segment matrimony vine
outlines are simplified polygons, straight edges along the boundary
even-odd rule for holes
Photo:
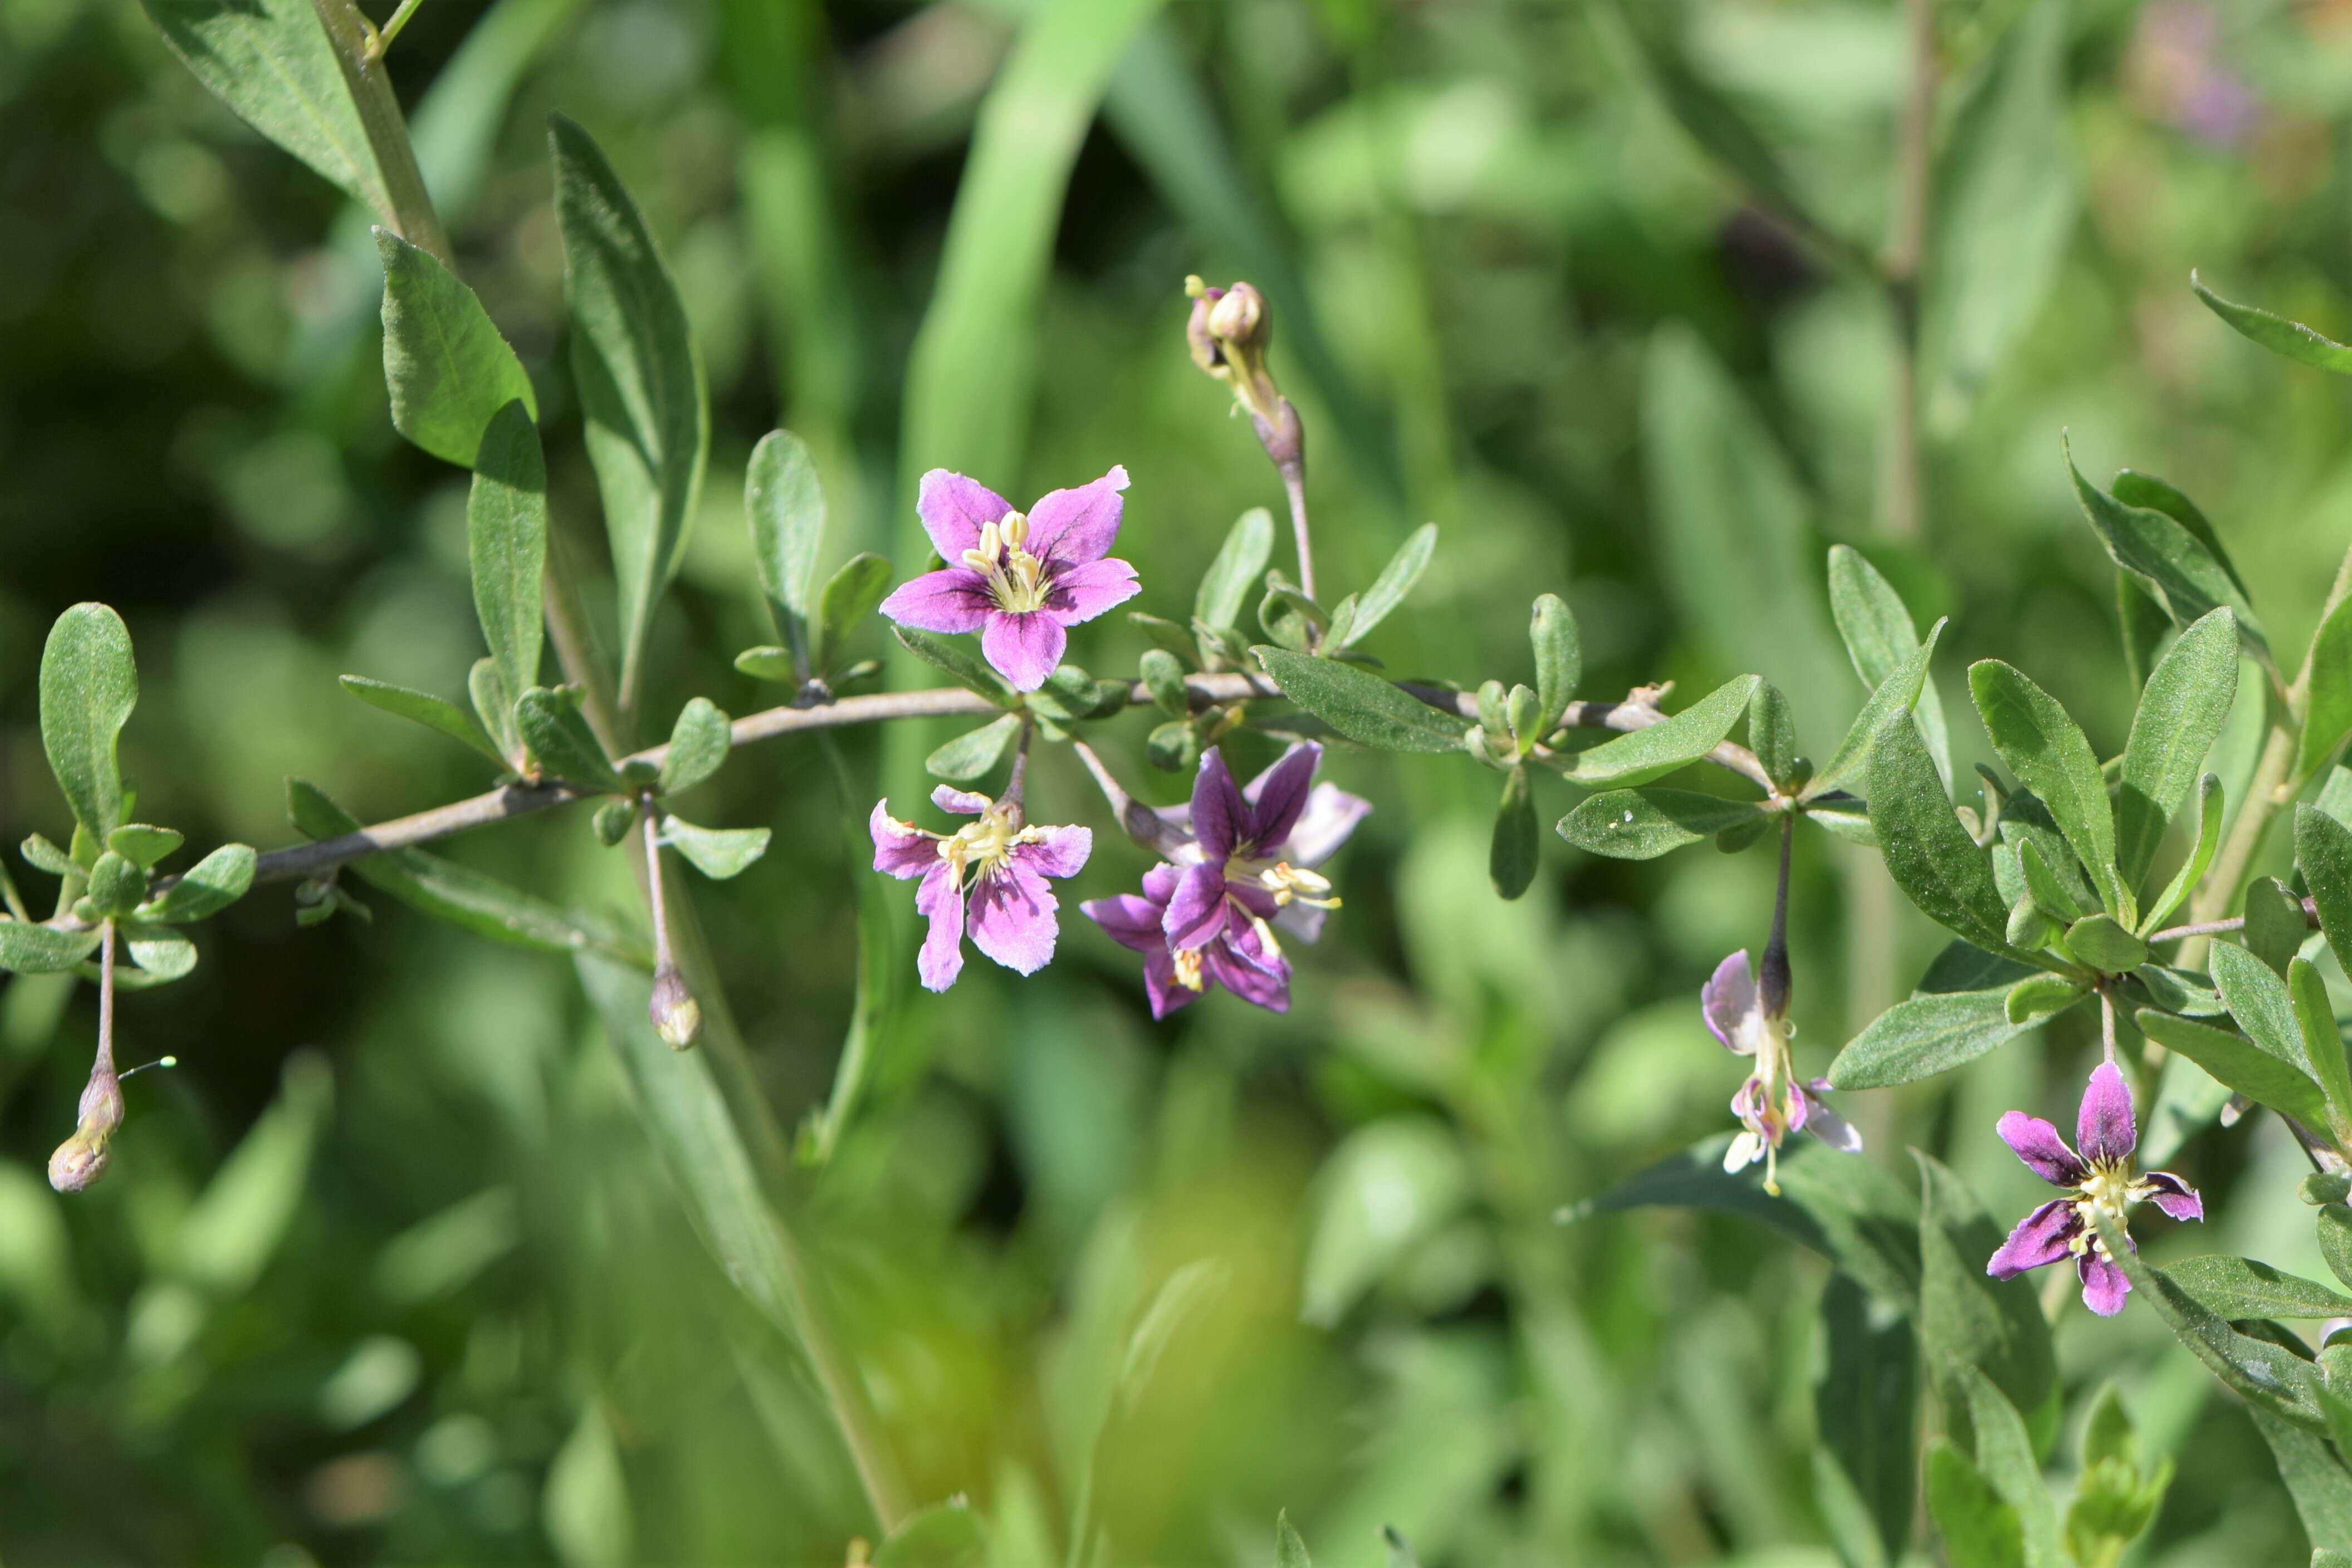
[[[124,1124],[114,994],[186,977],[197,957],[186,931],[268,882],[295,882],[298,919],[362,912],[343,874],[494,938],[634,970],[651,1028],[683,1054],[726,1012],[677,862],[724,880],[761,861],[769,830],[698,826],[671,808],[747,744],[841,727],[956,717],[984,720],[927,758],[946,831],[870,808],[873,873],[916,883],[919,983],[944,991],[961,975],[964,942],[1023,977],[1055,956],[1061,883],[1087,872],[1094,832],[1027,799],[1033,749],[1071,747],[1122,831],[1158,858],[1139,888],[1083,900],[1087,920],[1140,958],[1143,995],[1159,1019],[1221,989],[1275,1012],[1290,1007],[1294,955],[1344,903],[1328,866],[1370,805],[1317,775],[1330,747],[1461,758],[1502,775],[1489,870],[1501,897],[1523,894],[1538,873],[1537,780],[1551,776],[1581,793],[1556,831],[1580,852],[1641,862],[1703,842],[1736,853],[1769,841],[1779,869],[1766,943],[1722,960],[1698,998],[1705,1028],[1753,1067],[1730,1101],[1737,1130],[1585,1207],[1679,1203],[1765,1214],[1922,1321],[2047,1324],[1995,1285],[2069,1260],[2091,1311],[2111,1316],[2137,1294],[2256,1412],[2280,1454],[2352,1449],[2352,1342],[2307,1346],[2272,1320],[2352,1318],[2352,1297],[2235,1258],[2142,1262],[2124,1227],[2142,1202],[2178,1222],[2203,1218],[2200,1195],[2179,1176],[2137,1170],[2143,1115],[2166,1161],[2208,1127],[2266,1107],[2308,1152],[2322,1252],[2352,1289],[2352,1075],[2330,988],[2352,947],[2352,555],[2290,680],[2214,528],[2180,490],[2131,471],[2101,489],[2066,462],[2084,517],[2116,566],[2137,707],[2123,750],[2106,758],[2042,685],[1994,658],[1970,666],[1968,687],[1995,757],[1964,802],[1940,709],[1923,703],[1938,643],[1861,551],[1829,551],[1829,601],[1866,697],[1826,762],[1799,756],[1790,695],[1750,673],[1672,710],[1667,685],[1585,700],[1577,619],[1549,592],[1530,608],[1530,683],[1396,681],[1361,643],[1405,604],[1437,545],[1424,526],[1365,588],[1329,600],[1314,564],[1303,423],[1270,368],[1275,311],[1255,287],[1187,281],[1189,351],[1230,393],[1276,473],[1292,525],[1293,574],[1276,565],[1273,514],[1255,509],[1234,526],[1182,616],[1129,612],[1151,644],[1133,678],[1098,679],[1067,659],[1071,632],[1156,589],[1114,554],[1131,479],[1125,466],[1017,509],[980,477],[932,469],[913,501],[937,558],[913,575],[862,554],[817,584],[825,503],[808,449],[781,430],[758,444],[744,478],[752,554],[781,639],[736,660],[789,700],[738,719],[695,697],[659,746],[636,749],[651,617],[679,566],[710,443],[708,398],[679,293],[635,202],[585,131],[559,118],[551,130],[574,388],[610,538],[621,648],[610,661],[585,628],[582,586],[549,539],[548,490],[533,382],[455,267],[376,66],[415,0],[379,34],[341,0],[269,17],[266,44],[343,72],[326,148],[293,136],[213,60],[191,61],[253,123],[380,210],[384,364],[394,423],[413,444],[472,474],[467,517],[473,590],[486,644],[463,704],[353,674],[352,695],[478,752],[499,781],[474,798],[368,827],[298,779],[289,807],[306,842],[265,853],[232,843],[168,873],[181,834],[141,821],[117,751],[138,694],[130,634],[111,609],[81,603],[58,618],[40,663],[40,735],[75,824],[69,845],[28,837],[23,859],[59,884],[45,919],[1,872],[0,967],[83,976],[99,987],[98,1050],[73,1132],[48,1165],[61,1192],[100,1180]],[[1943,1270],[1939,1166],[1886,1203],[1922,1228],[1905,1251],[1856,1217],[1887,1179],[1864,1159],[1830,1169],[1789,1134],[1855,1155],[1863,1137],[1825,1097],[1927,1080],[2095,1002],[2101,1044],[2071,1147],[2048,1121],[2014,1110],[1992,1132],[2063,1196]],[[1815,830],[1875,850],[1895,883],[1952,938],[1917,986],[1807,1076],[1790,1026],[1790,864]],[[648,926],[642,936],[437,860],[422,846],[504,820],[588,801],[595,836],[638,861]],[[803,1341],[884,1525],[907,1517],[903,1479],[781,1218],[744,1289]],[[1963,1467],[2031,1523],[2041,1511],[1984,1437],[2045,1425],[2055,1396],[2045,1367],[1946,1344],[1952,1429],[1979,1431],[1974,1459],[1948,1443],[1930,1463],[1930,1508],[1948,1531],[1962,1504],[1933,1481]],[[1133,707],[1155,712],[1144,759],[1193,779],[1187,804],[1155,810],[1122,784],[1095,727]],[[2352,351],[2197,284],[2200,298],[2245,336],[2301,361],[2343,371]],[[858,693],[883,667],[844,655],[877,612],[907,654],[950,685]],[[1245,731],[1286,743],[1273,764],[1244,785],[1225,751]],[[2256,873],[2269,826],[2291,815],[2294,881]],[[2227,759],[2223,731],[2242,701],[2260,708],[2260,748]],[[202,24],[165,31],[186,54]]]

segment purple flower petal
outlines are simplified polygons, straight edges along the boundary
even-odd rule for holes
[[[1163,916],[1163,930],[1171,947],[1181,949],[1199,948],[1225,931],[1228,920],[1225,881],[1220,866],[1200,865],[1186,868]]]
[[[964,551],[977,547],[982,527],[1000,521],[1014,508],[1000,496],[969,477],[943,469],[934,469],[925,474],[919,483],[917,508],[920,520],[943,561],[956,563]]]
[[[1757,1007],[1757,988],[1747,951],[1743,949],[1724,959],[1702,989],[1702,1009],[1708,1029],[1726,1048],[1740,1054],[1753,1054],[1754,1046],[1738,1041],[1741,1020]]]
[[[1284,958],[1266,953],[1254,932],[1244,927],[1238,937],[1213,942],[1202,950],[1203,976],[1211,982],[1223,987],[1244,1000],[1278,1014],[1288,1011],[1291,968]]]
[[[1016,691],[1026,692],[1039,689],[1058,665],[1066,645],[1066,634],[1061,625],[1045,612],[1010,612],[994,610],[987,617],[981,643],[985,658]]]
[[[1158,947],[1146,953],[1144,958],[1144,978],[1147,994],[1154,1019],[1162,1019],[1198,999],[1202,994],[1176,981],[1173,959],[1162,941]]]
[[[1218,747],[1212,747],[1202,757],[1192,798],[1192,829],[1204,862],[1221,868],[1234,852],[1253,817]]]
[[[2076,1260],[2084,1302],[2094,1313],[2105,1317],[2113,1317],[2121,1312],[2131,1288],[2128,1279],[2115,1262],[2094,1253],[2086,1252]]]
[[[993,803],[991,798],[983,794],[962,790],[943,784],[934,787],[930,798],[937,808],[950,814],[979,815],[990,810]]]
[[[1126,561],[1114,559],[1086,562],[1057,570],[1045,603],[1045,612],[1065,628],[1097,618],[1141,591],[1135,569]]]
[[[1162,861],[1145,873],[1141,882],[1143,896],[1164,910],[1172,898],[1181,878],[1181,872],[1178,866]]]
[[[980,631],[997,606],[982,577],[966,566],[952,565],[911,580],[896,589],[879,606],[881,614],[903,626],[941,633],[957,634]]]
[[[2129,1159],[2136,1149],[2137,1136],[2131,1094],[2116,1067],[2103,1061],[2092,1073],[2079,1111],[2077,1144],[2083,1159],[2095,1164],[2119,1165]]]
[[[1123,465],[1114,465],[1104,476],[1086,486],[1055,491],[1039,499],[1029,511],[1030,531],[1026,548],[1033,556],[1069,565],[1096,561],[1107,555],[1118,534],[1123,513],[1122,492],[1130,482]]]
[[[1052,959],[1057,940],[1056,901],[1045,878],[1017,856],[991,868],[978,879],[971,899],[969,928],[975,946],[992,960],[1023,975],[1033,974]]]
[[[1304,870],[1320,866],[1335,853],[1371,809],[1370,802],[1328,783],[1318,783],[1310,791],[1303,811],[1288,834],[1283,858]]]
[[[2083,1228],[2072,1200],[2059,1199],[2042,1205],[2020,1221],[1989,1261],[1986,1272],[1995,1279],[2009,1280],[2034,1268],[2060,1260],[2068,1255],[2070,1242]]]
[[[922,875],[940,864],[937,840],[887,815],[887,800],[877,801],[869,818],[869,829],[875,847],[874,870],[905,880]]]
[[[960,946],[964,925],[964,897],[950,867],[942,861],[922,877],[916,901],[917,912],[929,919],[929,930],[919,954],[919,975],[925,988],[938,993],[949,989],[960,974],[963,962]]]
[[[2179,1221],[2201,1221],[2204,1217],[2200,1196],[2179,1177],[2170,1173],[2158,1171],[2146,1173],[2141,1180],[2154,1189],[2149,1197],[2166,1216]]]
[[[1080,905],[1081,912],[1097,924],[1112,940],[1128,948],[1149,955],[1156,953],[1165,956],[1169,949],[1161,924],[1164,906],[1135,894],[1119,894],[1108,898],[1087,901]]]
[[[1270,768],[1257,777],[1244,792],[1244,800],[1252,807],[1249,826],[1243,831],[1262,854],[1287,841],[1306,806],[1313,775],[1322,757],[1321,746],[1309,742],[1294,746]]]
[[[1328,911],[1316,905],[1294,902],[1281,907],[1273,917],[1273,923],[1284,932],[1311,945],[1318,941],[1327,919]]]
[[[1826,1145],[1843,1153],[1857,1154],[1863,1151],[1863,1139],[1857,1129],[1809,1092],[1801,1092],[1801,1097],[1809,1107],[1809,1115],[1803,1124],[1806,1131]]]
[[[1011,852],[1013,859],[1044,877],[1065,878],[1076,874],[1086,863],[1091,852],[1091,830],[1082,826],[1057,826],[1038,828],[1038,841],[1016,846]]]
[[[2087,1166],[2067,1145],[2052,1123],[2012,1110],[2000,1119],[1996,1131],[2021,1160],[2049,1184],[2062,1187],[2076,1186],[2088,1175]]]

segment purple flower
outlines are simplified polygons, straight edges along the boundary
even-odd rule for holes
[[[1831,1086],[1825,1078],[1800,1082],[1794,1077],[1790,1029],[1784,1016],[1766,1010],[1746,950],[1726,957],[1702,989],[1702,1007],[1708,1028],[1728,1051],[1756,1059],[1756,1066],[1730,1103],[1744,1129],[1727,1149],[1724,1170],[1735,1173],[1761,1159],[1767,1163],[1765,1190],[1778,1197],[1777,1157],[1787,1133],[1802,1129],[1840,1152],[1859,1153],[1863,1145],[1859,1133],[1819,1099]]]
[[[1107,556],[1120,526],[1128,474],[1118,465],[1088,486],[1048,493],[1024,515],[973,479],[937,468],[920,480],[917,512],[946,566],[899,586],[880,606],[882,612],[903,626],[942,633],[981,632],[983,656],[1019,692],[1038,689],[1062,661],[1067,627],[1096,618],[1140,591],[1132,565]]]
[[[924,987],[936,992],[950,988],[963,967],[961,942],[967,929],[982,954],[1024,976],[1034,972],[1052,959],[1057,937],[1056,900],[1045,880],[1076,875],[1091,853],[1091,831],[1082,826],[1024,826],[1019,806],[940,785],[931,797],[940,810],[979,819],[950,836],[935,833],[889,817],[886,800],[877,801],[868,822],[876,851],[873,868],[902,880],[921,878],[915,906],[930,923],[917,965]]]
[[[1999,1134],[2023,1163],[2053,1186],[2073,1189],[2076,1196],[2046,1202],[2023,1218],[1989,1261],[1987,1273],[2001,1281],[2071,1257],[2074,1260],[2085,1305],[2102,1317],[2118,1314],[2131,1288],[2128,1280],[2110,1256],[2093,1218],[2102,1207],[2121,1224],[2133,1206],[2151,1198],[2166,1215],[2181,1221],[2203,1219],[2201,1197],[2180,1178],[2164,1171],[2135,1176],[2136,1126],[2131,1096],[2117,1068],[2105,1061],[2092,1072],[2078,1113],[2079,1155],[2047,1121],[2011,1110],[1998,1123]]]
[[[1322,753],[1319,746],[1302,743],[1244,788],[1237,786],[1219,750],[1213,747],[1202,758],[1190,807],[1159,814],[1169,860],[1146,874],[1141,894],[1088,902],[1081,909],[1118,943],[1145,955],[1146,982],[1156,1018],[1184,1006],[1213,982],[1269,1010],[1286,1010],[1291,970],[1272,926],[1278,925],[1309,943],[1318,938],[1327,911],[1339,905],[1328,881],[1315,870],[1338,851],[1370,809],[1369,803],[1331,785],[1311,782]]]

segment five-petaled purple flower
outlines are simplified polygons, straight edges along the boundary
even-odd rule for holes
[[[1322,748],[1310,743],[1297,746],[1245,788],[1237,786],[1219,750],[1213,747],[1202,757],[1189,811],[1166,813],[1171,861],[1154,867],[1143,879],[1142,893],[1088,902],[1080,907],[1115,940],[1144,955],[1147,992],[1156,1019],[1187,1005],[1213,983],[1270,1011],[1286,1011],[1291,969],[1272,927],[1277,924],[1310,943],[1318,936],[1327,910],[1339,906],[1328,881],[1314,870],[1334,854],[1370,809],[1369,803],[1331,785],[1312,783]]]
[[[1102,478],[1075,489],[1055,490],[1038,500],[1025,516],[976,480],[938,468],[922,476],[917,505],[919,517],[947,566],[902,584],[879,606],[883,613],[904,626],[942,633],[980,632],[985,659],[1019,692],[1037,690],[1059,664],[1066,643],[1066,628],[1097,617],[1140,591],[1133,566],[1108,556],[1120,526],[1128,474],[1116,465]]]
[[[1056,944],[1058,903],[1045,879],[1070,877],[1084,866],[1091,851],[1091,831],[1085,827],[1025,825],[1018,804],[940,785],[931,798],[940,810],[978,819],[950,836],[931,832],[889,817],[886,800],[877,802],[868,823],[876,849],[874,869],[902,880],[921,878],[915,906],[930,923],[917,965],[924,987],[943,992],[955,981],[963,964],[961,941],[967,928],[966,898],[970,898],[969,929],[976,946],[997,963],[1027,976],[1051,960]]]
[[[2103,1207],[2121,1225],[2132,1206],[2151,1199],[2169,1218],[2184,1221],[2203,1219],[2201,1197],[2178,1176],[2161,1171],[2135,1176],[2137,1134],[2131,1095],[2115,1064],[2104,1062],[2092,1072],[2078,1114],[2078,1155],[2051,1123],[2013,1110],[2001,1116],[1998,1133],[2022,1162],[2049,1183],[2076,1194],[2042,1205],[2021,1220],[1989,1261],[1988,1274],[2005,1281],[2034,1268],[2074,1258],[2085,1305],[2101,1316],[2120,1312],[2130,1290],[2128,1279],[2110,1256],[2094,1217]]]
[[[1859,1132],[1819,1100],[1831,1086],[1825,1078],[1800,1082],[1794,1075],[1790,1029],[1784,1014],[1768,1010],[1745,949],[1726,957],[1702,989],[1702,1005],[1706,1025],[1727,1050],[1755,1059],[1755,1069],[1730,1103],[1744,1129],[1731,1142],[1723,1162],[1726,1172],[1736,1172],[1761,1159],[1767,1163],[1765,1190],[1778,1197],[1777,1158],[1786,1134],[1801,1129],[1841,1152],[1856,1153],[1863,1147]]]

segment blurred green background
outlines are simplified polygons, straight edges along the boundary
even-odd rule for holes
[[[1582,620],[1587,696],[1759,670],[1790,692],[1807,744],[1825,751],[1859,702],[1820,592],[1822,547],[1864,549],[1926,624],[1949,614],[1938,661],[1963,758],[1984,756],[1958,674],[1999,653],[2060,696],[2106,751],[2121,744],[2132,692],[2116,653],[2112,569],[2075,519],[2062,429],[2086,472],[2163,474],[2217,519],[2281,647],[2300,647],[2352,524],[2341,385],[2265,358],[2206,314],[2185,287],[2191,266],[2226,294],[2352,329],[2352,7],[2337,0],[2073,0],[2057,16],[2048,90],[1994,106],[2045,142],[2030,189],[1939,207],[1929,244],[1924,528],[1896,537],[1883,499],[1897,334],[1884,297],[1747,199],[1663,108],[1641,47],[1722,94],[1774,149],[1824,222],[1875,250],[1888,225],[1906,22],[1895,0],[1171,0],[1090,63],[1088,26],[1023,0],[426,0],[388,62],[463,266],[540,384],[558,528],[594,559],[601,549],[562,342],[562,261],[545,159],[544,114],[575,116],[601,141],[644,205],[686,293],[713,392],[716,433],[704,516],[658,631],[651,712],[703,692],[736,715],[774,703],[732,653],[772,638],[750,580],[740,466],[752,442],[784,423],[818,450],[833,503],[827,566],[857,548],[918,567],[909,481],[933,463],[965,468],[1017,499],[1125,464],[1133,476],[1121,551],[1174,615],[1235,515],[1280,505],[1230,401],[1185,356],[1186,273],[1266,287],[1278,322],[1276,367],[1307,417],[1321,577],[1360,587],[1426,517],[1443,532],[1435,567],[1371,648],[1398,674],[1527,679],[1525,607],[1562,591]],[[918,1492],[982,1507],[1011,1563],[1059,1561],[1083,1477],[1116,1563],[1264,1563],[1286,1507],[1322,1563],[1383,1563],[1393,1523],[1435,1564],[1834,1564],[1811,1501],[1823,1265],[1740,1221],[1642,1214],[1555,1224],[1556,1209],[1726,1124],[1741,1070],[1706,1036],[1696,988],[1717,957],[1761,942],[1769,851],[1595,862],[1548,835],[1544,870],[1522,902],[1487,885],[1493,779],[1459,762],[1335,752],[1326,771],[1378,809],[1338,867],[1345,907],[1282,1019],[1216,998],[1152,1024],[1131,959],[1074,913],[1147,862],[1121,841],[1065,753],[1040,760],[1033,810],[1093,822],[1097,859],[1066,898],[1061,962],[1027,983],[975,962],[944,998],[914,991],[909,951],[874,1075],[832,1160],[791,1196]],[[265,889],[213,924],[194,977],[121,1008],[126,1062],[173,1053],[179,1070],[140,1079],[113,1176],[69,1204],[40,1173],[87,1070],[95,1002],[49,978],[0,988],[0,1563],[835,1563],[873,1530],[838,1443],[787,1349],[735,1294],[686,1224],[568,965],[486,946],[361,890],[378,917],[298,931],[284,888]],[[137,638],[144,697],[125,741],[143,816],[264,847],[285,843],[283,778],[378,819],[484,789],[480,764],[344,697],[350,671],[448,694],[475,656],[460,475],[400,443],[388,424],[372,246],[330,187],[247,131],[166,51],[133,0],[0,0],[0,804],[8,834],[64,835],[47,784],[31,674],[53,615],[103,599]],[[916,814],[913,758],[943,736],[845,735],[847,800],[824,749],[788,739],[739,757],[695,814],[768,825],[776,846],[728,884],[697,884],[775,1121],[789,1132],[828,1093],[849,1012],[874,780]],[[2070,1389],[2113,1375],[2159,1452],[2195,1453],[2137,1561],[2186,1566],[2301,1561],[2301,1531],[2245,1416],[2146,1315],[2063,1321]],[[1801,840],[1795,963],[1808,1067],[1907,986],[1937,943],[1864,856]],[[1907,1174],[1906,1142],[1941,1153],[1992,1212],[2021,1213],[2037,1187],[1990,1135],[2011,1105],[2058,1111],[2092,1049],[2071,1019],[2041,1042],[1900,1093],[1856,1097],[1873,1158]],[[2207,1236],[2149,1226],[2151,1251],[2244,1250],[2293,1265],[2301,1230],[2281,1174],[2294,1152],[2240,1130],[2184,1156],[2216,1219]],[[469,863],[637,918],[621,858],[580,817],[535,820],[452,846]],[[1979,88],[2015,57],[2020,0],[1941,0],[1939,142],[1963,149]],[[1119,1381],[1129,1326],[1178,1272],[1191,1304],[1150,1377]],[[1072,656],[1125,672],[1146,644],[1118,616],[1086,629]],[[1146,769],[1136,714],[1098,743],[1130,780],[1181,799],[1183,782]],[[1992,278],[1990,302],[1949,332],[1937,282]]]

